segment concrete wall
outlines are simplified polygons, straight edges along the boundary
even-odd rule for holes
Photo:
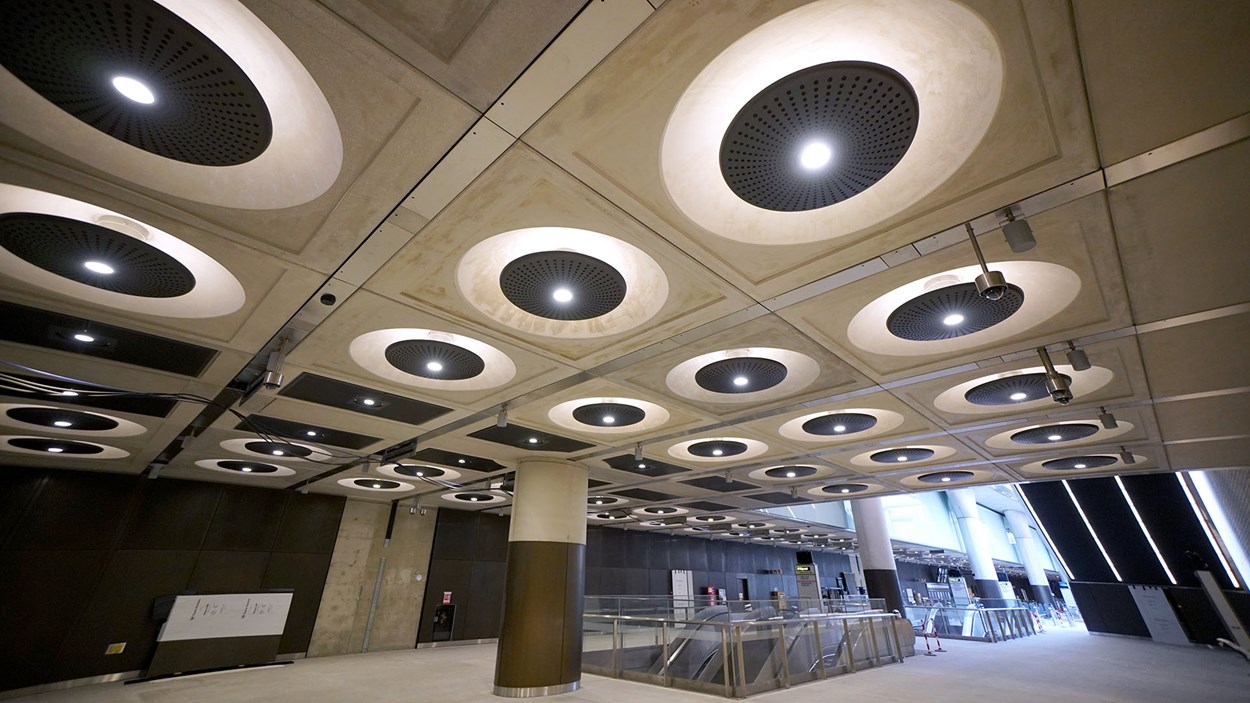
[[[438,510],[429,508],[427,515],[411,515],[405,506],[397,510],[389,544],[385,541],[391,505],[348,500],[345,507],[308,653],[308,657],[358,653],[365,650],[365,636],[380,564],[385,561],[374,620],[367,647],[368,651],[411,648],[415,646]]]

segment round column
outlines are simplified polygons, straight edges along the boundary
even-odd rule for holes
[[[502,626],[497,651],[494,694],[505,697],[534,697],[571,692],[580,688],[586,528],[587,469],[569,462],[547,459],[526,459],[518,463],[510,527]]]
[[[1054,597],[1044,570],[1041,550],[1034,537],[1027,516],[1021,511],[1008,510],[1005,514],[1010,528],[1015,537],[1017,550],[1023,563],[1033,596],[1039,602],[1049,605],[1054,604]]]
[[[866,588],[870,597],[885,599],[885,611],[895,610],[904,614],[904,602],[897,575],[897,569],[889,536],[884,505],[880,497],[870,497],[851,500],[851,508]]]
[[[974,490],[970,488],[946,490],[952,511],[957,519],[957,523],[974,576],[974,589],[981,598],[1001,599],[1002,595],[997,576],[990,552],[988,537],[984,523],[980,519]]]

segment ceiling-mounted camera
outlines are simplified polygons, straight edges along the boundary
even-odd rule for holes
[[[1045,347],[1039,347],[1037,351],[1045,369],[1046,375],[1045,385],[1052,399],[1063,406],[1069,404],[1074,398],[1067,378],[1057,372]]]
[[[1009,285],[1001,272],[989,270],[976,238],[971,223],[965,223],[965,227],[982,272],[976,277],[975,282],[978,293],[982,298],[992,301],[1000,300],[1006,295],[1009,289]]]

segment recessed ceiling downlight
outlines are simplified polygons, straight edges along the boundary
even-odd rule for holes
[[[845,495],[867,491],[870,487],[864,484],[850,483],[845,484],[836,484],[824,486],[820,489],[823,493],[834,495]]]
[[[91,443],[28,437],[18,437],[7,439],[10,446],[31,451],[71,455],[90,455],[103,453],[105,448]]]
[[[83,265],[87,270],[97,274],[108,275],[115,273],[115,269],[111,266],[105,263],[97,261],[86,261]]]
[[[585,320],[605,315],[616,309],[625,298],[627,287],[624,277],[612,266],[594,257],[572,251],[541,251],[520,257],[507,264],[500,273],[499,284],[504,296],[517,307],[535,316],[556,320]]]
[[[481,356],[463,347],[446,342],[429,339],[407,339],[395,342],[386,347],[384,355],[389,364],[402,372],[424,378],[444,380],[461,380],[477,377],[485,368],[485,362]]]
[[[1072,423],[1068,424],[1047,425],[1020,431],[1011,435],[1011,441],[1020,444],[1030,445],[1072,441],[1086,438],[1096,434],[1099,430],[1098,426],[1086,423]]]
[[[150,105],[156,102],[156,96],[146,84],[139,80],[126,76],[115,76],[111,82],[114,88],[125,97],[137,103],[144,105]]]
[[[1046,375],[1042,373],[1028,373],[999,378],[973,387],[964,394],[967,401],[975,405],[989,406],[998,405],[1009,405],[1017,403],[1029,402],[1051,397],[1046,385]],[[1061,375],[1066,381],[1071,382],[1071,376]]]
[[[895,463],[923,461],[934,456],[935,452],[934,450],[921,447],[906,447],[902,448],[886,450],[871,454],[870,459],[875,462],[888,464]]]
[[[1118,458],[1114,456],[1090,455],[1051,460],[1042,463],[1042,468],[1050,470],[1078,470],[1090,468],[1099,468],[1117,464]]]
[[[778,385],[786,379],[788,372],[786,365],[773,359],[759,357],[736,357],[713,362],[702,367],[695,374],[695,383],[706,390],[719,393],[744,393],[762,391]]]
[[[1020,288],[1009,284],[1006,292],[1000,299],[990,300],[978,295],[975,283],[962,283],[928,291],[902,304],[890,314],[885,325],[894,336],[912,341],[930,341],[955,338],[981,331],[1000,323],[1015,314],[1024,303],[1024,293]]]
[[[742,442],[727,440],[710,440],[695,443],[689,446],[687,450],[691,455],[710,458],[731,457],[745,453],[749,447]]]
[[[837,413],[819,416],[806,421],[802,425],[802,430],[810,434],[833,436],[847,435],[869,430],[877,424],[877,417],[861,413]]]
[[[47,407],[16,407],[6,410],[6,416],[19,422],[48,427],[71,428],[77,431],[107,431],[118,427],[120,423],[110,418],[92,413]]]
[[[600,427],[624,427],[639,423],[646,417],[646,413],[642,408],[618,403],[593,403],[576,407],[572,412],[573,419],[580,423]]]
[[[969,471],[945,471],[926,474],[919,476],[917,480],[924,483],[948,483],[964,481],[973,478],[975,474]]]
[[[897,165],[909,148],[918,128],[919,108],[914,90],[901,74],[885,66],[864,62],[840,61],[809,67],[780,79],[749,100],[730,123],[720,146],[721,173],[731,190],[748,203],[767,210],[790,212],[818,209],[851,198],[875,184]]]

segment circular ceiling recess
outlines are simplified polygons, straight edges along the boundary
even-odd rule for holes
[[[786,479],[803,478],[817,473],[817,468],[806,466],[782,466],[768,469],[763,473],[772,478]]]
[[[447,473],[441,469],[429,466],[398,465],[393,468],[395,473],[411,477],[424,478],[438,478],[443,476]]]
[[[408,339],[395,342],[386,347],[384,355],[388,363],[402,372],[425,378],[443,380],[462,380],[477,377],[485,368],[485,361],[477,354],[469,350],[451,343],[428,339]]]
[[[787,367],[782,363],[773,359],[757,357],[740,357],[717,361],[700,368],[695,374],[695,383],[706,390],[719,393],[744,393],[765,390],[778,385],[784,381],[788,372]]]
[[[916,94],[904,77],[888,67],[868,62],[838,61],[809,67],[782,78],[753,97],[731,121],[720,146],[720,171],[731,190],[746,202],[767,210],[789,212],[819,209],[850,198],[873,186],[896,166],[910,147],[918,126],[919,110]]]
[[[577,422],[598,427],[617,427],[634,425],[640,422],[646,417],[646,413],[643,409],[634,406],[616,403],[597,403],[584,405],[576,408],[572,411],[572,416]]]
[[[489,494],[477,493],[458,493],[453,495],[453,499],[468,502],[496,502],[495,497]]]
[[[311,449],[304,447],[290,444],[257,440],[248,442],[244,445],[247,450],[255,453],[276,456],[306,457],[313,453]]]
[[[173,160],[203,166],[232,166],[251,161],[266,150],[274,133],[269,111],[261,95],[246,74],[224,51],[178,15],[152,0],[46,0],[6,4],[4,23],[0,24],[0,63],[35,92],[88,125],[137,148]]]
[[[886,326],[895,337],[915,341],[932,341],[955,338],[981,331],[1002,322],[1017,312],[1024,303],[1024,293],[1020,288],[1009,284],[1007,293],[1000,299],[992,301],[979,296],[975,283],[962,283],[928,291],[902,304],[889,315]]]
[[[29,263],[56,275],[101,289],[123,294],[151,298],[172,298],[187,294],[195,287],[195,277],[185,266],[169,254],[139,239],[92,223],[41,213],[16,212],[0,214],[0,246]]]
[[[821,488],[822,492],[827,494],[840,495],[850,494],[862,492],[868,490],[870,487],[864,484],[849,483],[847,484],[840,484],[828,485]]]
[[[104,431],[111,430],[119,426],[118,422],[110,418],[91,413],[53,408],[39,407],[19,407],[10,409],[5,413],[10,419],[29,424],[78,431]]]
[[[803,423],[802,430],[810,434],[833,436],[862,432],[873,428],[877,423],[877,418],[871,415],[858,413],[837,413],[819,416]]]
[[[965,399],[972,404],[986,406],[1015,404],[1029,402],[1048,397],[1049,393],[1046,387],[1046,373],[1028,373],[1010,376],[986,382],[970,389],[965,394]],[[1061,373],[1066,382],[1071,382],[1071,377]]]
[[[624,278],[616,269],[599,259],[572,251],[544,251],[528,254],[513,260],[502,269],[499,278],[500,287],[506,298],[519,308],[538,317],[556,320],[585,320],[602,316],[616,309],[625,298],[627,286]]]
[[[232,460],[222,460],[215,463],[219,468],[246,473],[264,474],[271,473],[275,473],[279,471],[279,467],[267,464]]]
[[[967,471],[945,471],[930,473],[919,476],[917,480],[926,483],[947,483],[961,481],[974,477],[975,473]]]
[[[1016,443],[1030,445],[1072,441],[1082,439],[1096,434],[1101,429],[1097,425],[1081,423],[1042,426],[1021,431],[1011,435],[1011,440]]]
[[[746,444],[742,442],[722,440],[713,440],[694,443],[687,448],[689,454],[700,457],[724,457],[735,456],[746,452],[748,448]]]
[[[870,456],[871,460],[878,463],[900,463],[920,461],[930,458],[935,454],[935,450],[919,447],[907,447],[903,448],[887,450],[874,453]]]
[[[14,447],[27,450],[59,454],[88,455],[102,453],[104,448],[90,443],[27,437],[10,438],[7,443]]]
[[[399,488],[402,485],[398,482],[382,479],[356,479],[352,482],[357,486],[377,490],[391,490]]]
[[[1051,470],[1075,470],[1099,468],[1112,465],[1118,462],[1118,458],[1110,456],[1093,455],[1064,458],[1043,462],[1042,467]]]
[[[612,505],[625,502],[621,499],[614,496],[608,496],[597,495],[593,496],[588,496],[587,501],[588,505],[594,505],[598,506],[607,505]]]

